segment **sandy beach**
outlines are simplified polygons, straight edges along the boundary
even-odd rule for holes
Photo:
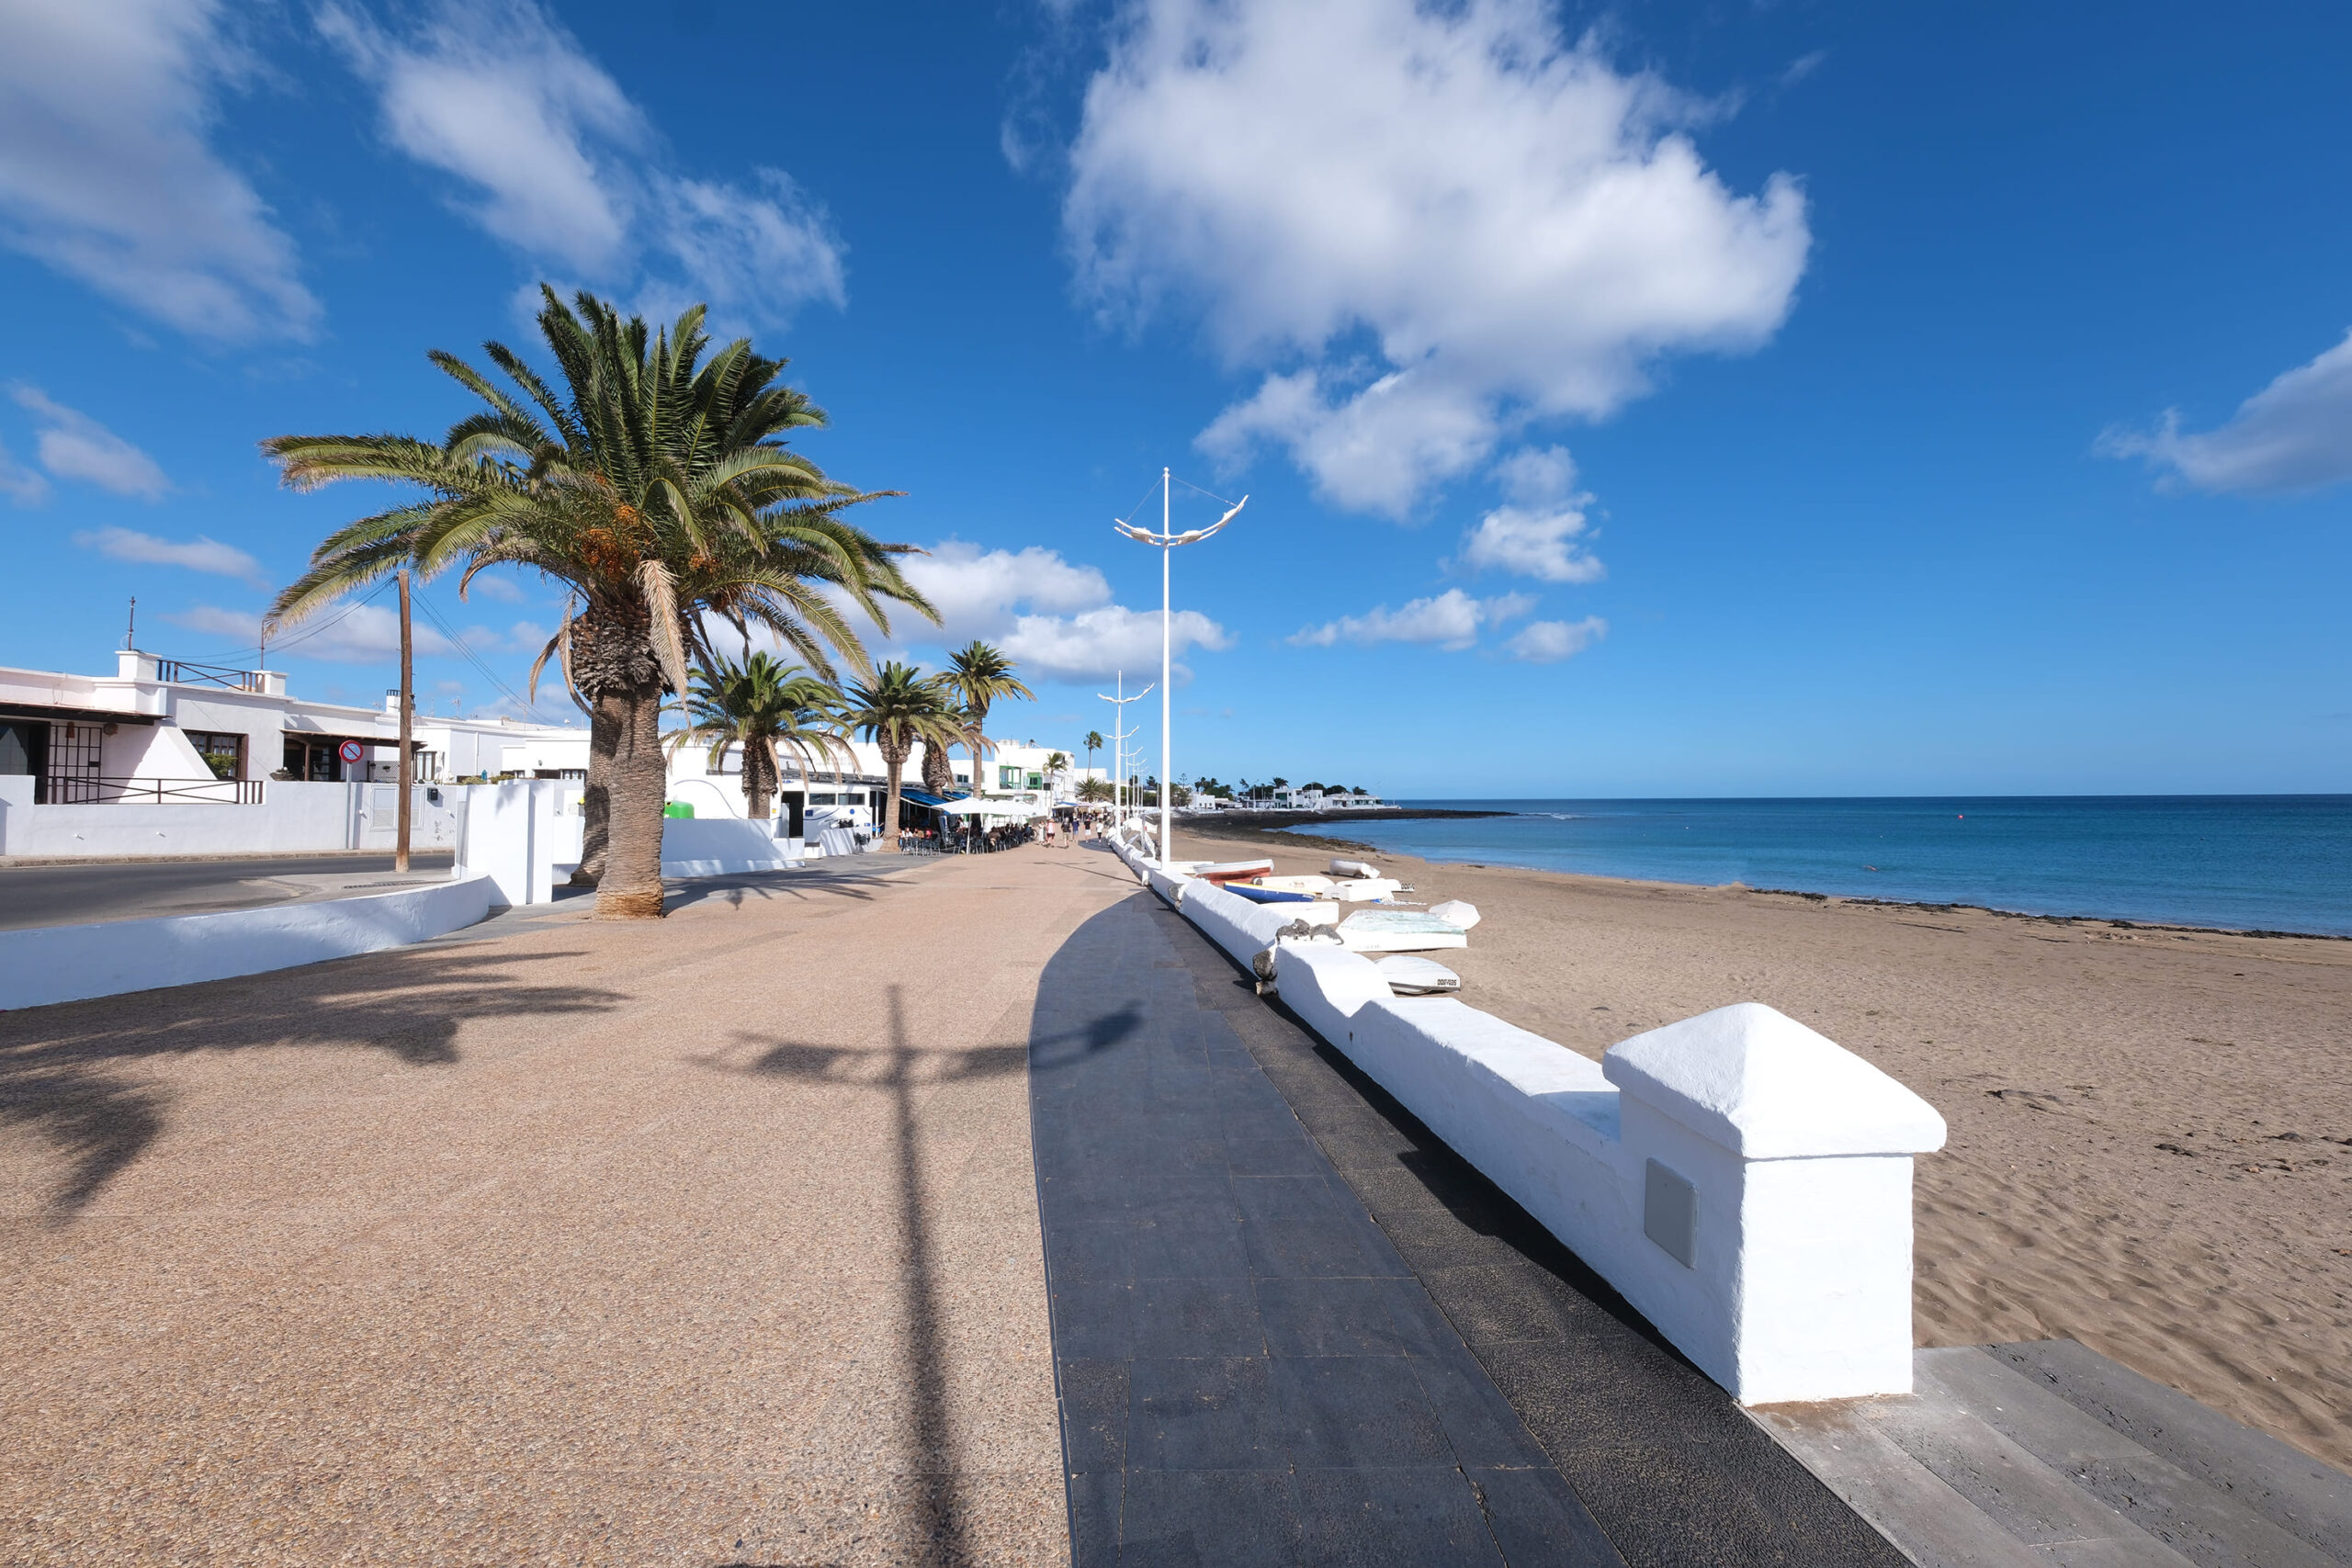
[[[1917,1166],[1916,1325],[1924,1347],[2070,1337],[2338,1466],[2352,1468],[2352,942],[2252,937],[1619,880],[1372,854],[1428,900],[1468,898],[1485,916],[1467,952],[1448,955],[1472,1004],[1594,1058],[1625,1037],[1736,1000],[1765,1001],[1862,1055],[1936,1104],[1951,1128],[1948,1147]],[[1179,833],[1179,854],[1231,859],[1239,840],[1264,847],[1283,873],[1320,872],[1332,851],[1290,835],[1240,831],[1230,837]]]

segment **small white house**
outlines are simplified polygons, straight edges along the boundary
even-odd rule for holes
[[[395,772],[399,728],[395,700],[375,708],[300,699],[288,693],[284,671],[234,670],[126,649],[111,677],[0,668],[0,774],[30,775],[34,799],[40,804],[96,804],[119,800],[259,800],[266,781],[342,783],[390,779]],[[544,777],[581,777],[586,769],[587,728],[502,719],[419,718],[412,725],[418,780],[428,784],[514,772]]]

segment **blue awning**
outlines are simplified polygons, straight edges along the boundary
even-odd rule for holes
[[[963,798],[962,795],[944,796],[920,789],[902,786],[900,793],[902,801],[931,807],[935,807],[946,804],[949,799]]]

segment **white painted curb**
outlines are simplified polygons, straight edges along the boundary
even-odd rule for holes
[[[256,974],[414,943],[469,926],[487,917],[495,889],[489,875],[475,876],[370,896],[217,913],[0,931],[0,1009],[18,1009]]]

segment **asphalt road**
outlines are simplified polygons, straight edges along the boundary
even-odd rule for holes
[[[306,876],[357,876],[372,872],[390,873],[394,860],[389,853],[187,862],[0,867],[0,930],[40,926],[91,923],[265,907],[318,892],[316,886],[278,879]],[[453,862],[450,852],[413,854],[413,871],[447,871]]]

